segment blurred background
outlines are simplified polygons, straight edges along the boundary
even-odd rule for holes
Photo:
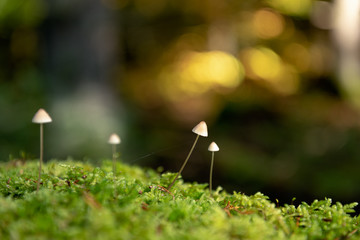
[[[215,153],[214,185],[220,185],[230,192],[234,190],[251,194],[260,191],[281,203],[290,203],[294,196],[298,201],[329,197],[337,201],[358,201],[360,197],[360,147],[360,73],[359,60],[360,0],[315,1],[311,0],[110,0],[0,0],[0,160],[38,158],[39,127],[30,121],[40,107],[45,108],[52,117],[54,122],[45,125],[45,160],[71,158],[97,162],[105,158],[111,158],[111,146],[106,142],[111,133],[117,132],[122,140],[119,150],[122,161],[165,171],[178,171],[196,137],[190,130],[202,120],[207,121],[210,137],[201,139],[182,175],[188,181],[207,182],[211,155],[206,149],[213,140],[220,146],[220,152]]]

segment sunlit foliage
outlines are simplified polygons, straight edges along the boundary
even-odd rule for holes
[[[359,217],[351,216],[357,203],[345,204],[333,203],[331,199],[315,200],[310,204],[304,202],[297,204],[292,203],[281,206],[270,201],[268,197],[259,192],[253,195],[247,195],[239,192],[227,193],[218,187],[211,197],[206,184],[177,182],[170,192],[164,188],[173,178],[173,173],[158,174],[153,171],[132,167],[118,163],[117,168],[122,172],[116,177],[111,173],[111,161],[105,161],[101,167],[95,167],[91,165],[72,161],[60,162],[54,161],[46,165],[41,190],[35,194],[36,162],[12,162],[0,165],[0,238],[5,239],[29,239],[33,238],[56,239],[179,239],[247,239],[251,240],[266,239],[359,239],[358,229]]]

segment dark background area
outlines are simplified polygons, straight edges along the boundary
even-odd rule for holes
[[[69,157],[96,162],[111,157],[111,146],[106,142],[111,133],[117,132],[122,140],[119,150],[122,161],[165,171],[178,171],[196,137],[190,130],[203,119],[208,123],[209,137],[200,139],[182,176],[188,181],[207,182],[211,155],[206,148],[214,140],[221,150],[215,154],[214,185],[219,185],[230,192],[234,190],[251,194],[260,191],[281,203],[290,203],[294,196],[300,201],[327,197],[346,202],[358,201],[360,194],[359,182],[360,156],[359,111],[360,103],[359,36],[359,4],[357,0],[349,7],[345,1],[277,0],[238,1],[188,0],[179,1],[156,0],[0,0],[0,160],[38,158],[39,128],[30,121],[40,107],[46,109],[53,119],[53,123],[45,125],[45,159],[65,159]]]

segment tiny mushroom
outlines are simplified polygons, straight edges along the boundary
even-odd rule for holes
[[[37,193],[39,190],[41,179],[41,172],[43,160],[43,124],[52,122],[52,120],[48,113],[43,109],[41,107],[36,113],[33,118],[32,121],[33,123],[40,124],[40,158],[39,171],[39,175],[37,185]]]
[[[168,187],[168,191],[172,187],[182,172],[190,157],[193,151],[198,140],[199,136],[207,137],[208,135],[207,125],[206,125],[205,121],[201,121],[200,123],[195,126],[191,131],[197,134],[197,136],[188,155],[183,164],[181,168],[177,174],[174,179]]]
[[[212,195],[212,175],[213,171],[214,157],[214,152],[219,151],[219,149],[218,145],[214,142],[213,142],[209,145],[208,149],[211,153],[212,151],[212,157],[210,170],[209,187],[210,195]]]
[[[109,139],[108,142],[108,143],[113,144],[119,144],[121,143],[121,139],[120,138],[117,134],[113,133],[114,134],[111,134]]]
[[[110,144],[113,146],[112,154],[113,162],[113,174],[116,175],[116,145],[121,143],[121,139],[120,138],[117,134],[113,133],[114,134],[111,134],[109,139],[108,142]]]
[[[205,121],[202,121],[192,129],[192,132],[196,133],[198,135],[205,137],[209,136],[208,135],[207,125],[206,125]]]

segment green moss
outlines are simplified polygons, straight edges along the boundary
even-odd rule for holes
[[[111,161],[104,161],[101,167],[73,161],[54,161],[47,163],[44,167],[42,178],[43,182],[40,191],[36,194],[36,184],[37,162],[32,161],[22,165],[10,163],[0,165],[0,239],[208,239],[312,239],[360,239],[358,229],[359,217],[350,215],[357,203],[345,205],[338,203],[333,204],[331,199],[317,200],[310,204],[276,206],[264,195],[260,193],[250,196],[236,192],[230,194],[218,188],[211,199],[207,184],[177,182],[169,192],[165,189],[174,177],[174,172],[160,175],[153,171],[118,163],[117,168],[119,172],[116,177],[113,176]]]

